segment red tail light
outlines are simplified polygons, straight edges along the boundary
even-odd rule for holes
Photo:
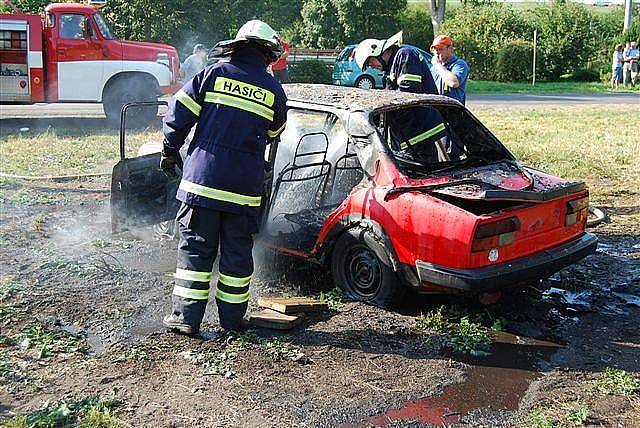
[[[475,233],[471,251],[476,252],[489,250],[493,248],[509,245],[513,243],[515,239],[515,233],[520,227],[520,220],[516,217],[512,217],[507,219],[489,223],[482,224],[478,226]]]
[[[566,208],[565,225],[566,227],[571,226],[581,221],[586,220],[588,213],[589,200],[588,196],[578,199],[572,200],[568,202]]]

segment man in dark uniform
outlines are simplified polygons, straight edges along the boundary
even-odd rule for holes
[[[355,59],[358,65],[363,69],[370,67],[386,72],[386,88],[405,92],[431,94],[438,94],[437,88],[426,60],[418,50],[411,46],[406,45],[402,46],[402,31],[385,40],[369,39],[364,40],[355,49]],[[440,114],[435,108],[427,107],[417,109],[398,110],[389,117],[392,141],[392,146],[395,150],[416,156],[427,163],[437,162],[439,157],[434,143],[446,135],[445,125]]]
[[[252,247],[254,234],[258,231],[258,218],[264,186],[264,152],[269,141],[275,144],[286,122],[286,96],[280,84],[266,72],[266,67],[281,55],[281,44],[275,31],[265,23],[254,19],[242,26],[234,39],[218,43],[214,48],[213,56],[231,58],[208,67],[185,84],[171,100],[163,128],[165,139],[160,167],[169,175],[176,175],[175,168],[181,166],[180,149],[192,127],[197,125],[187,153],[177,197],[182,203],[176,218],[180,238],[172,301],[172,313],[164,318],[164,324],[170,331],[190,335],[198,334],[206,308],[214,260],[220,247],[219,274],[215,296],[221,327],[226,330],[240,330],[244,328],[244,316],[248,307],[249,287],[253,271]]]

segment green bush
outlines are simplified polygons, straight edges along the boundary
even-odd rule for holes
[[[495,66],[497,51],[507,43],[517,39],[529,40],[532,36],[532,25],[523,14],[499,4],[491,4],[483,6],[466,5],[455,9],[445,22],[441,32],[452,37],[456,48],[457,55],[469,63],[472,78],[482,80],[493,80],[497,79]]]
[[[318,60],[303,60],[289,65],[289,72],[292,83],[321,83],[330,84],[332,81],[332,73],[330,68],[324,63]]]
[[[600,74],[598,70],[590,69],[579,69],[570,74],[569,80],[583,82],[595,82],[600,81]]]
[[[495,77],[500,81],[520,82],[530,80],[532,76],[533,54],[533,48],[532,43],[519,39],[515,40],[509,41],[498,50],[496,55],[495,70]]]
[[[591,29],[596,19],[588,9],[581,4],[553,2],[550,7],[539,7],[534,10],[535,22],[539,29],[538,38],[538,53],[541,57],[542,65],[539,76],[547,80],[557,80],[562,74],[571,74],[575,71],[586,66],[596,49],[595,37]]]
[[[399,16],[399,22],[400,28],[404,31],[403,36],[404,42],[421,48],[428,51],[434,37],[433,34],[433,28],[430,22],[430,15],[427,9],[406,8]]]

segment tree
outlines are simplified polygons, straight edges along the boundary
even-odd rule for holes
[[[441,27],[444,22],[445,14],[446,0],[429,0],[429,8],[433,30],[433,35],[438,35]]]
[[[406,0],[305,0],[302,9],[302,26],[305,31],[302,37],[304,44],[308,46],[324,48],[334,48],[349,43],[355,43],[367,38],[386,38],[400,30],[399,14],[406,9]]]

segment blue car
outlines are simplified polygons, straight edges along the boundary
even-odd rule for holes
[[[367,89],[378,88],[383,88],[384,84],[383,80],[384,76],[384,72],[372,68],[368,68],[363,71],[357,64],[354,58],[354,51],[357,45],[347,45],[337,57],[333,70],[332,79],[334,85],[351,86]],[[418,50],[423,56],[426,64],[431,68],[431,54],[415,46],[411,46]],[[406,47],[411,45],[402,45]]]

